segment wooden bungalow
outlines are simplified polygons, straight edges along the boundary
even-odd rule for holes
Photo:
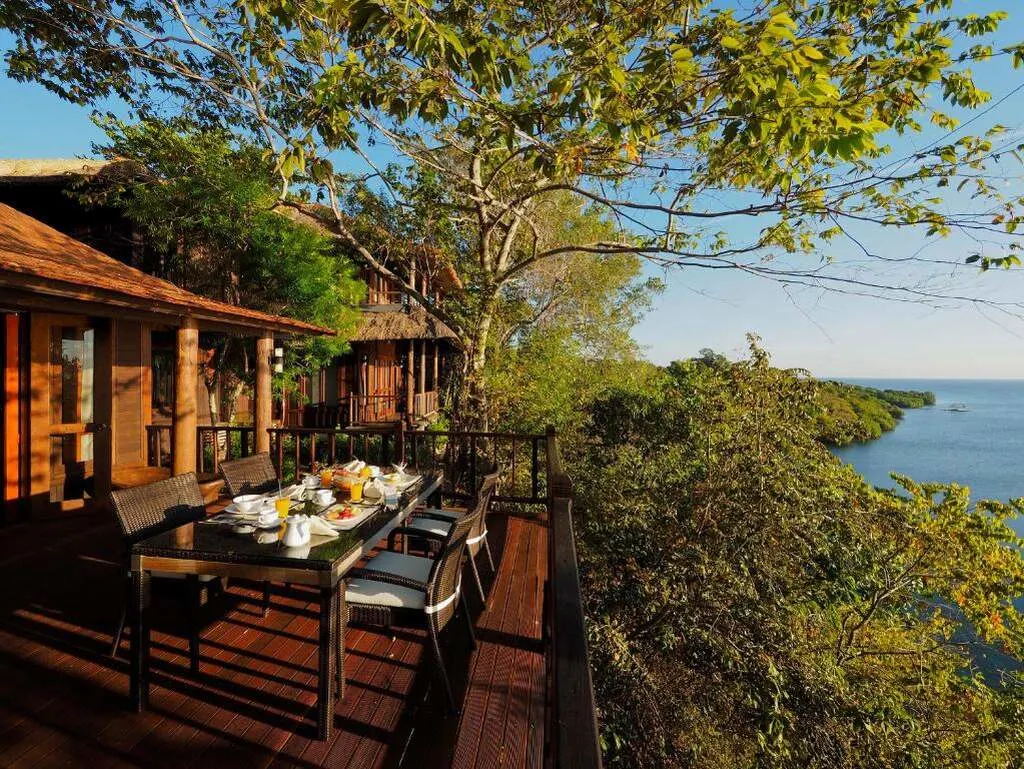
[[[255,338],[256,377],[253,416],[256,450],[268,450],[271,413],[271,357],[277,336],[332,333],[305,323],[203,298],[127,265],[11,207],[0,203],[0,348],[3,352],[3,397],[0,401],[0,485],[6,518],[78,507],[93,499],[104,499],[112,485],[134,485],[171,472],[178,474],[195,469],[199,399],[197,392],[200,330]],[[173,465],[169,468],[146,468],[146,429],[153,419],[153,340],[157,335],[173,340],[172,405]]]
[[[327,427],[355,425],[375,425],[405,421],[409,427],[421,426],[435,419],[439,412],[443,379],[446,375],[453,353],[454,332],[404,293],[393,290],[387,280],[365,270],[363,277],[369,287],[367,299],[361,306],[362,316],[359,328],[351,339],[351,351],[302,383],[301,402],[293,400],[285,423],[290,426]],[[422,292],[436,299],[437,295],[423,278]]]

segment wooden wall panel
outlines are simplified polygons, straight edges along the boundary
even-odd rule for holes
[[[117,321],[114,335],[115,349],[113,379],[113,411],[114,465],[136,465],[145,463],[143,392],[145,388],[143,358],[143,327],[140,323],[131,321]]]
[[[0,332],[3,376],[0,427],[2,434],[0,444],[4,448],[1,455],[3,484],[0,490],[0,499],[3,503],[0,507],[6,520],[14,519],[14,502],[22,495],[21,484],[22,454],[21,448],[22,430],[22,401],[19,353],[20,349],[22,318],[15,314],[2,314],[0,318],[3,326]]]
[[[50,320],[53,316],[32,312],[29,316],[30,334],[30,371],[31,393],[29,410],[30,414],[29,459],[30,474],[29,485],[33,513],[47,512],[50,496],[50,466],[51,460],[50,419],[51,403],[49,363],[50,347]]]

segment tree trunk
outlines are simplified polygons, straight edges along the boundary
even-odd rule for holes
[[[484,377],[487,361],[487,350],[490,332],[497,306],[497,294],[496,290],[483,300],[469,348],[463,355],[458,387],[455,388],[455,401],[452,408],[453,424],[456,430],[475,431],[487,431],[489,424],[489,416],[488,401]]]

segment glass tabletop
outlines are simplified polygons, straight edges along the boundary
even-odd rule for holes
[[[402,493],[397,507],[386,508],[382,505],[365,520],[351,530],[339,531],[336,538],[313,535],[309,544],[301,547],[286,547],[281,540],[282,527],[243,534],[234,532],[230,525],[196,522],[177,527],[140,541],[131,547],[133,555],[188,559],[201,561],[320,570],[329,570],[337,562],[381,538],[383,529],[391,523],[398,525],[423,501],[440,488],[441,478],[439,474],[424,475]]]

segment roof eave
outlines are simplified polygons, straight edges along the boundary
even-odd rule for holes
[[[147,299],[146,306],[140,306],[139,298],[131,294],[85,286],[0,269],[0,286],[16,289],[24,289],[42,296],[94,303],[108,307],[130,309],[137,313],[176,319],[185,316],[230,330],[239,331],[268,330],[290,335],[313,336],[337,336],[334,330],[279,316],[267,315],[263,318],[242,317],[228,311],[219,312],[208,307],[186,303],[181,304],[153,298]]]

